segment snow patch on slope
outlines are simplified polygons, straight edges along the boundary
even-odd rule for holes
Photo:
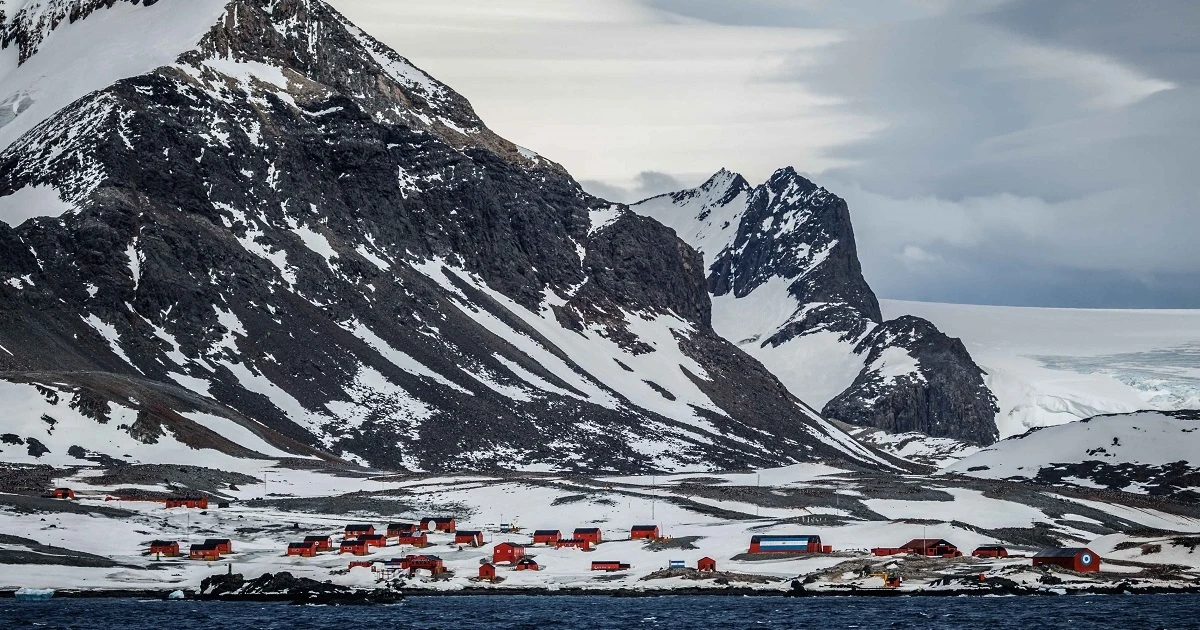
[[[73,204],[63,200],[55,187],[48,185],[29,185],[0,198],[0,220],[14,228],[33,218],[40,217],[58,218],[65,214],[74,210]]]
[[[224,13],[227,0],[163,0],[149,6],[121,2],[95,11],[83,19],[73,22],[65,20],[42,40],[36,54],[18,65],[18,46],[10,45],[0,53],[0,83],[5,91],[0,94],[0,106],[9,106],[21,112],[0,128],[0,150],[5,149],[23,134],[79,98],[123,79],[144,74],[173,62],[183,53],[193,49]]]

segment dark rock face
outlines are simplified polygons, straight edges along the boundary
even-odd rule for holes
[[[884,323],[876,297],[862,274],[847,202],[796,173],[792,168],[783,168],[761,186],[751,186],[741,176],[722,170],[700,187],[647,200],[632,207],[637,211],[664,222],[706,255],[709,291],[716,298],[725,297],[727,330],[717,330],[767,364],[795,392],[807,391],[807,383],[789,377],[796,362],[863,363],[859,375],[818,400],[828,417],[897,432],[915,431],[984,445],[996,441],[996,401],[984,384],[983,375],[960,342],[944,335],[929,322],[912,316]],[[872,367],[890,347],[908,353],[915,366],[912,374],[891,379]],[[741,300],[760,309],[772,309],[791,314],[749,332],[738,324]],[[832,357],[828,343],[801,350],[809,336],[832,333],[849,358]],[[786,282],[786,294],[775,295],[771,283]],[[766,306],[755,291],[769,292]]]
[[[926,320],[911,316],[904,316],[875,327],[859,344],[856,351],[866,356],[866,366],[849,388],[824,406],[823,415],[853,424],[880,428],[894,433],[917,432],[936,437],[950,437],[973,444],[986,445],[996,441],[998,432],[994,419],[998,409],[994,395],[983,385],[983,372],[974,363],[960,340],[948,337]]]
[[[0,197],[32,185],[52,185],[75,209],[59,218],[36,218],[14,227],[0,226],[0,364],[0,378],[68,383],[91,411],[138,400],[138,421],[124,430],[144,441],[191,435],[203,446],[237,451],[189,423],[179,412],[198,409],[235,419],[280,448],[300,454],[318,449],[371,465],[424,470],[534,466],[594,470],[635,470],[676,466],[747,467],[820,459],[880,466],[874,455],[850,444],[787,391],[765,368],[713,332],[702,257],[663,226],[585,194],[562,168],[493,134],[463,98],[367,36],[322,2],[303,0],[235,0],[196,49],[169,66],[118,82],[65,108],[0,152]]]

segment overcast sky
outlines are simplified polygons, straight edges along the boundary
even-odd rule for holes
[[[848,200],[867,277],[881,297],[977,303],[1102,307],[1200,308],[1200,68],[1200,2],[1183,0],[605,0],[331,0],[349,18],[470,99],[485,122],[500,134],[565,165],[590,192],[623,202],[698,184],[724,166],[758,182],[788,164]]]

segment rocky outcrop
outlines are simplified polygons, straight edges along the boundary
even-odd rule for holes
[[[822,414],[851,424],[880,428],[893,433],[917,432],[934,437],[948,437],[972,444],[987,445],[996,441],[998,432],[994,419],[998,409],[994,395],[984,386],[982,370],[975,365],[961,341],[947,336],[926,320],[911,316],[904,316],[877,326],[859,342],[855,352],[865,356],[865,367],[848,389],[825,405]]]
[[[663,222],[704,254],[715,330],[765,364],[795,395],[823,408],[826,417],[897,432],[916,431],[976,444],[995,442],[997,404],[983,382],[983,374],[961,343],[942,334],[930,322],[910,316],[884,323],[875,295],[862,274],[847,202],[785,167],[760,186],[751,186],[739,175],[722,170],[698,188],[649,199],[633,206],[635,211]],[[900,356],[911,369],[905,374],[893,374]],[[892,371],[880,371],[886,363]]]

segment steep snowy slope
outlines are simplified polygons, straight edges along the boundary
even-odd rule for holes
[[[929,319],[949,334],[960,338],[986,373],[987,386],[996,394],[1001,411],[997,418],[1001,437],[1017,436],[1031,428],[1055,425],[1101,414],[1126,413],[1144,409],[1172,410],[1200,408],[1200,311],[1065,309],[957,305],[884,300],[881,307],[887,317],[909,312]]]
[[[1034,429],[1028,433],[1001,441],[950,466],[947,471],[988,479],[1026,478],[1047,483],[1064,483],[1169,497],[1189,501],[1200,500],[1200,411],[1154,411],[1096,417],[1068,424]]]
[[[9,45],[33,40],[0,81],[0,94],[36,94],[37,105],[14,107],[5,134],[27,129],[0,153],[0,374],[11,381],[59,382],[119,404],[126,392],[98,392],[80,373],[114,374],[150,393],[161,383],[186,388],[229,418],[243,417],[296,441],[372,465],[428,470],[462,467],[548,469],[738,468],[818,459],[879,468],[887,462],[820,418],[761,365],[712,331],[702,258],[662,225],[585,194],[562,168],[495,135],[479,120],[466,100],[367,35],[319,0],[234,0],[217,12],[207,1],[161,0],[156,3],[65,1],[37,7],[67,7],[77,20],[5,22]],[[86,81],[118,81],[80,98],[46,91],[58,81],[92,90],[61,57],[85,51],[112,64]],[[155,401],[148,414],[185,415],[175,401]],[[192,49],[158,46],[159,32]],[[117,458],[99,442],[81,446]],[[210,26],[199,40],[191,35],[206,19]],[[42,109],[64,102],[52,116]]]
[[[698,188],[652,198],[634,205],[633,210],[662,222],[703,254],[713,301],[713,329],[760,360],[796,394],[812,404],[824,405],[824,415],[854,424],[901,433],[913,431],[980,444],[995,441],[995,402],[983,383],[982,374],[960,342],[945,335],[927,321],[911,316],[884,322],[876,297],[861,274],[848,208],[843,200],[787,168],[777,171],[767,182],[754,188],[740,176],[723,169]]]

